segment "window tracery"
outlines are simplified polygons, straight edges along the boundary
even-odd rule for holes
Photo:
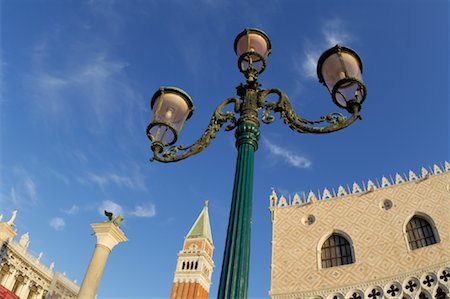
[[[349,264],[353,263],[352,249],[348,240],[342,236],[338,234],[334,233],[323,243],[321,250],[321,262],[322,268],[326,268]]]
[[[433,228],[427,220],[422,217],[414,216],[408,223],[406,227],[406,232],[409,245],[412,250],[431,245],[437,243],[437,239],[433,230]]]

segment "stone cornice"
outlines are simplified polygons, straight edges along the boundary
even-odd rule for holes
[[[17,242],[11,239],[7,244],[7,250],[11,251],[14,255],[20,259],[23,264],[29,265],[29,269],[33,269],[34,271],[39,273],[40,276],[45,277],[49,281],[51,281],[53,275],[53,271],[36,258],[35,256],[30,253],[23,247]]]

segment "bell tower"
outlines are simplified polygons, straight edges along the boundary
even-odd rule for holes
[[[211,283],[211,278],[214,265],[212,257],[214,248],[211,231],[208,210],[208,201],[206,201],[200,214],[186,236],[184,241],[183,248],[178,254],[178,260],[174,277],[170,299],[207,299],[209,295],[209,291]]]

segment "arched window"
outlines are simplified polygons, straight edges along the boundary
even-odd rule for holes
[[[429,222],[423,218],[418,216],[414,216],[408,223],[406,227],[406,231],[409,245],[412,250],[431,245],[437,243],[437,239],[433,231],[433,229]]]
[[[332,234],[323,244],[321,250],[321,260],[322,268],[327,268],[342,265],[354,263],[351,246],[348,240],[342,236],[337,234]]]

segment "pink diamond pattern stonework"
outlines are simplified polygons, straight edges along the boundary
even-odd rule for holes
[[[450,266],[450,208],[450,192],[447,187],[450,182],[450,172],[444,168],[442,173],[437,173],[411,181],[400,183],[370,191],[322,200],[318,199],[302,205],[277,206],[276,201],[271,196],[271,208],[273,227],[271,282],[270,294],[272,298],[311,298],[318,296],[325,298],[334,291],[340,291],[347,298],[346,290],[359,289],[365,292],[372,285],[377,285],[382,288],[396,280],[401,287],[408,277],[419,277],[428,271],[439,274]],[[354,263],[340,266],[321,269],[320,254],[321,244],[333,233],[341,233],[348,237],[354,252]],[[439,243],[413,250],[409,248],[405,232],[406,223],[415,215],[425,216],[432,220],[432,225],[438,233]],[[300,219],[309,215],[315,216],[315,223],[305,226]],[[392,207],[384,210],[379,203],[386,199],[392,200]],[[448,293],[448,286],[443,277],[440,281],[441,289]],[[410,294],[402,286],[395,294]]]

